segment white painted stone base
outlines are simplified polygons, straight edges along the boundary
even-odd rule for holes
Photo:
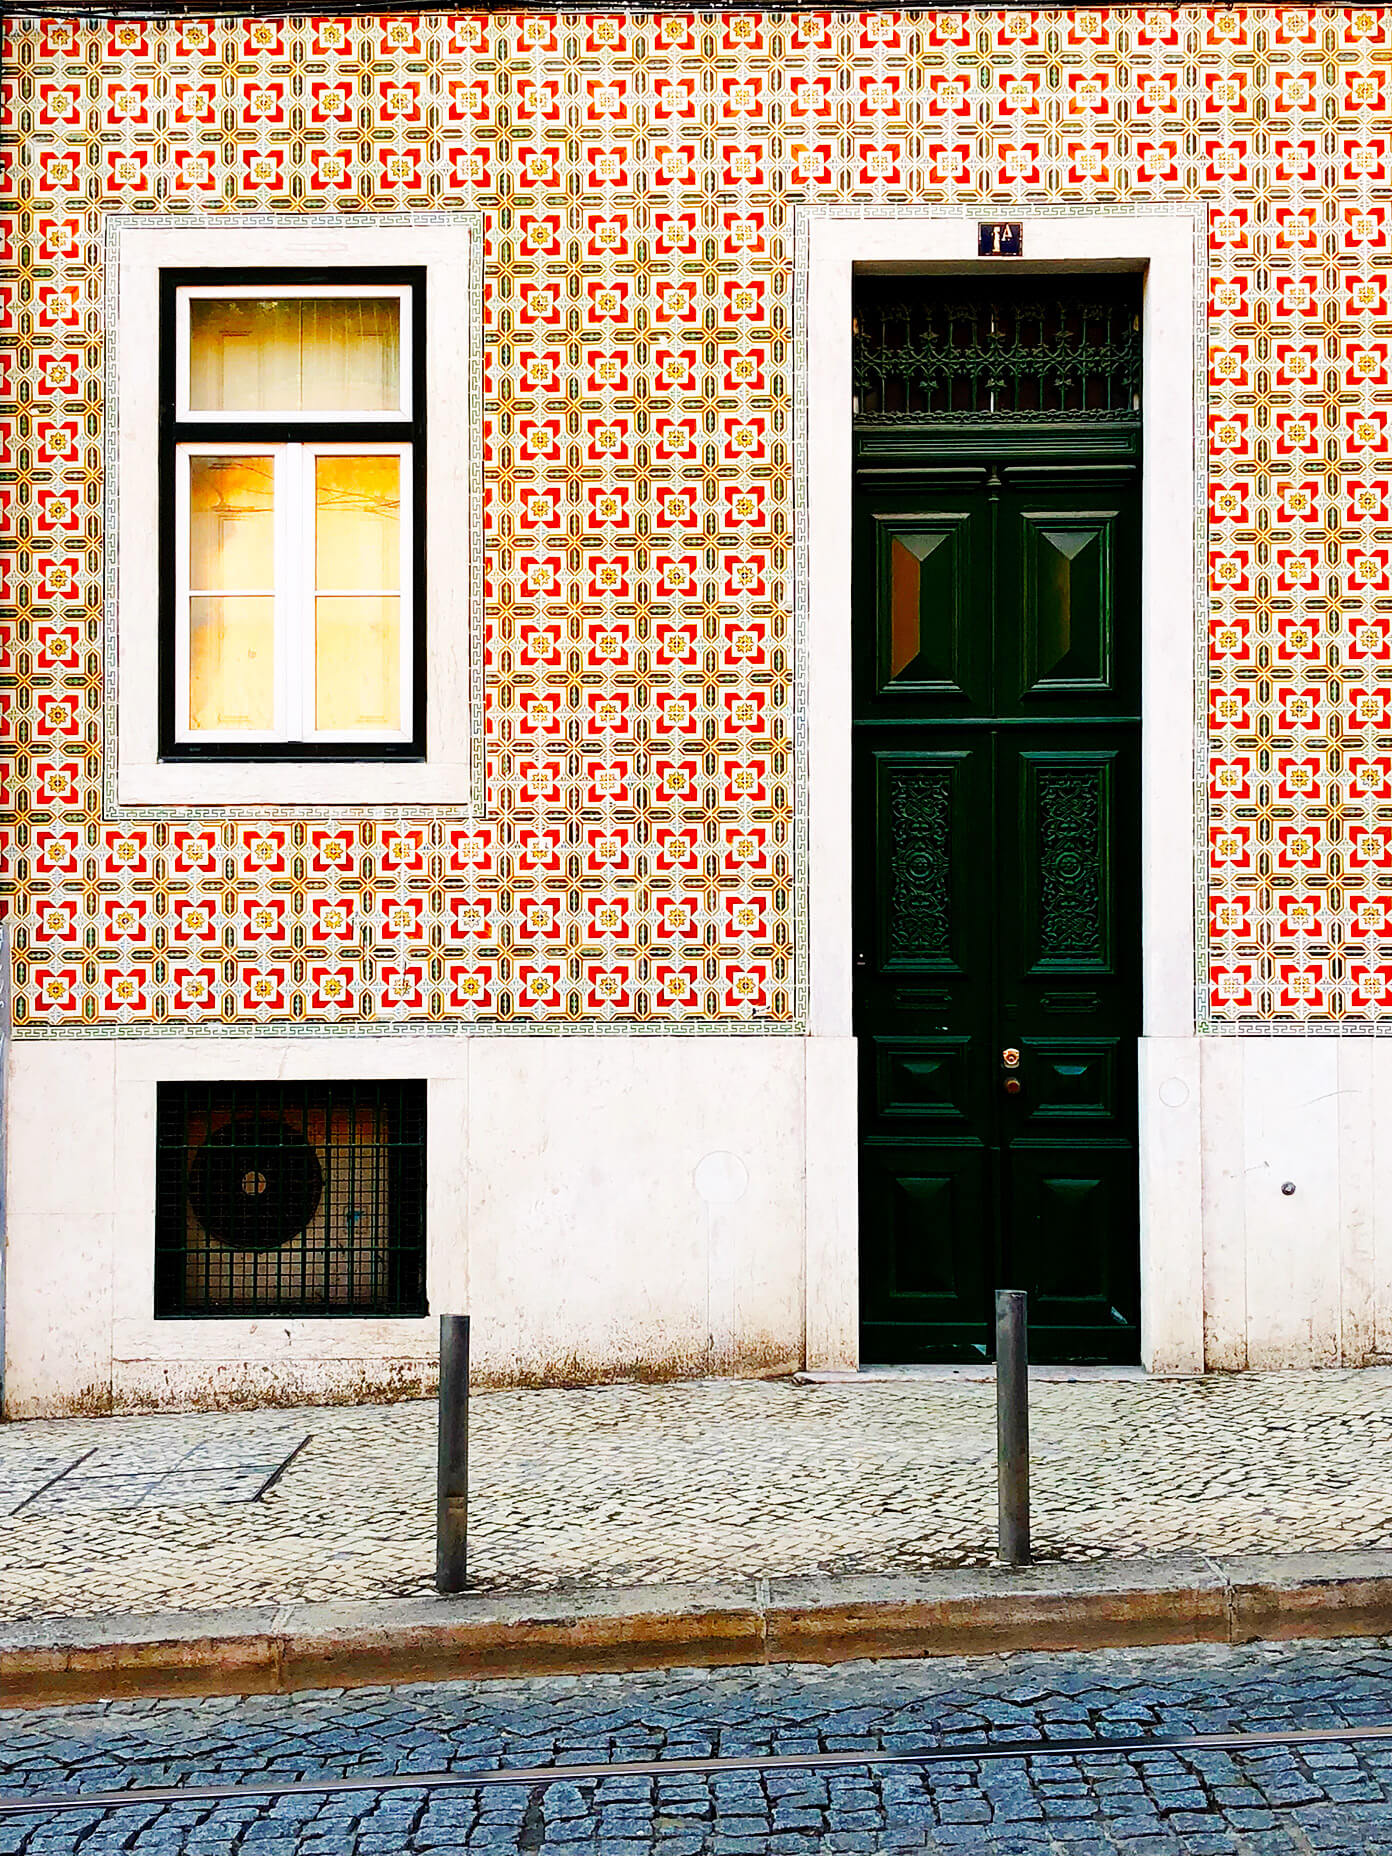
[[[1143,1040],[1141,1054],[1143,1358],[1149,1369],[1179,1371],[1365,1365],[1389,1360],[1392,1343],[1392,1042],[1374,1038],[1309,1036]]]
[[[853,1369],[857,1363],[855,1043],[845,1038],[544,1037],[20,1041],[11,1048],[5,1402],[7,1416],[144,1407],[370,1399],[432,1390],[436,1320],[153,1320],[154,1091],[158,1079],[423,1077],[429,1080],[428,1283],[430,1306],[473,1314],[475,1370],[483,1381],[520,1383]],[[1145,1038],[1140,1053],[1143,1364],[1155,1372],[1363,1364],[1392,1357],[1392,1043],[1367,1038]]]
[[[1298,1365],[1360,1365],[1392,1356],[1392,1044],[1380,1039],[1312,1037],[1270,1041],[1213,1039],[1203,1045],[1205,1224],[1204,1267],[1205,1345],[1207,1364],[1220,1369]]]
[[[5,1405],[8,1416],[81,1410],[370,1398],[431,1389],[437,1339],[435,1319],[176,1321],[153,1320],[154,1115],[158,1079],[405,1077],[428,1078],[428,1289],[430,1308],[471,1312],[475,1369],[482,1380],[518,1382],[778,1372],[855,1363],[854,1117],[837,1125],[836,1105],[855,1095],[850,1042],[760,1037],[545,1037],[20,1041],[12,1048]],[[815,1294],[808,1306],[807,1194],[818,1204]],[[809,1085],[820,1125],[809,1170]]]

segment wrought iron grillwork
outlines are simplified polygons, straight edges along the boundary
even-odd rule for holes
[[[157,1102],[156,1317],[172,1318],[272,1315],[420,1315],[425,1313],[425,1084],[413,1082],[159,1084]]]
[[[1106,420],[1140,423],[1141,360],[1140,279],[1132,276],[1072,278],[1063,283],[1036,277],[983,281],[917,275],[861,275],[855,283],[853,337],[854,412],[860,425]]]

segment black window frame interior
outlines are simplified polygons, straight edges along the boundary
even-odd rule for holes
[[[160,269],[159,340],[159,757],[162,762],[424,762],[427,753],[426,644],[426,271],[424,266],[171,267]],[[175,653],[179,614],[176,610],[175,456],[178,445],[220,441],[280,444],[299,442],[404,444],[411,446],[411,737],[403,742],[362,741],[204,742],[177,740]],[[408,288],[411,294],[410,418],[354,424],[351,417],[247,421],[179,419],[177,411],[177,299],[180,288],[191,286],[263,286],[268,296],[321,285]]]

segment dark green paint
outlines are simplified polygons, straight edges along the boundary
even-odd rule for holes
[[[855,1018],[861,1061],[862,1356],[869,1361],[979,1359],[990,1351],[990,1298],[996,1285],[1030,1292],[1032,1358],[1042,1361],[1135,1361],[1139,1352],[1135,1071],[1139,1024],[1139,468],[1123,456],[1130,439],[1105,432],[1031,450],[1026,440],[955,436],[943,445],[862,443],[855,507]],[[1018,1095],[1006,1094],[1005,1049],[1019,1050]]]

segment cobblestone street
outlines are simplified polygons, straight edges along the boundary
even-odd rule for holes
[[[745,1381],[476,1394],[472,1407],[470,1581],[483,1592],[861,1572],[916,1572],[989,1563],[995,1542],[994,1385],[947,1375],[815,1385]],[[435,1405],[420,1401],[391,1406],[29,1422],[0,1427],[0,1619],[71,1617],[407,1595],[429,1590],[433,1571]],[[1076,1560],[1194,1551],[1214,1554],[1392,1547],[1392,1369],[1176,1380],[1039,1378],[1032,1390],[1034,1540],[1037,1558]]]
[[[1113,1737],[1382,1722],[1392,1718],[1392,1655],[1386,1643],[1355,1642],[868,1664],[450,1684],[231,1701],[109,1703],[0,1716],[0,1776],[5,1794],[277,1775],[293,1777],[759,1752],[890,1749],[986,1739]],[[604,1856],[762,1856],[989,1849],[993,1856],[1378,1856],[1392,1851],[1392,1747],[1353,1743],[1298,1748],[1038,1757],[930,1766],[601,1780],[499,1788],[383,1791],[0,1818],[2,1856],[119,1850],[269,1856],[384,1856],[423,1851],[596,1852]]]

